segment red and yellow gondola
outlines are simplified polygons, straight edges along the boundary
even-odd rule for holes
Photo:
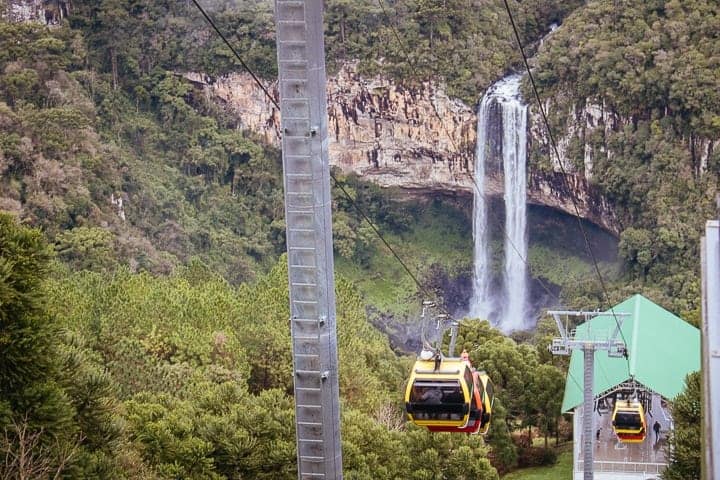
[[[613,429],[620,442],[627,443],[640,443],[644,441],[647,434],[646,421],[642,404],[636,400],[616,400],[613,412],[612,421]]]
[[[405,403],[408,419],[419,426],[423,426],[434,432],[487,433],[490,423],[494,392],[493,385],[486,373],[475,370],[470,363],[467,353],[463,352],[461,358],[444,358],[439,355],[429,358],[418,358],[414,365],[405,393]]]

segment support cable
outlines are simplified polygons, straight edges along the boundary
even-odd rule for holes
[[[389,243],[369,217],[361,208],[331,171],[330,175],[334,182],[336,187],[338,187],[350,203],[371,228],[399,263],[421,293],[427,296],[436,296],[421,284],[417,277],[410,269],[397,252]],[[197,0],[192,0],[195,5],[203,16],[238,60],[246,71],[250,74],[254,81],[276,108],[280,109],[279,104],[262,83],[257,76],[232,46],[210,17],[200,5]],[[443,307],[438,308],[449,318],[453,318]]]
[[[235,56],[244,68],[252,77],[255,82],[277,109],[280,110],[280,107],[277,101],[272,96],[252,70],[245,62],[234,48],[218,28],[202,7],[197,0],[191,0],[207,21]]]
[[[564,167],[544,108],[526,55],[519,34],[513,15],[507,0],[503,0],[517,42],[536,100],[554,152],[557,158],[558,164],[563,175],[563,181],[567,189],[570,190],[570,186],[567,180],[567,173]],[[590,256],[600,283],[606,302],[610,305],[609,295],[596,258],[590,244],[587,233],[582,223],[580,212],[575,198],[571,195],[570,197],[576,214],[576,218],[588,252]],[[609,308],[617,326],[623,342],[626,346],[623,357],[624,356],[627,365],[628,375],[632,378],[630,367],[628,354],[627,341],[620,327],[620,323],[611,305]]]
[[[419,78],[418,72],[415,65],[415,62],[411,60],[408,49],[402,39],[399,33],[393,24],[390,16],[386,10],[385,5],[383,0],[378,1],[392,31],[399,44],[404,56],[412,71],[415,77]],[[432,110],[439,121],[441,127],[452,144],[454,151],[456,155],[460,153],[460,149],[454,140],[447,128],[445,123],[440,115],[434,102],[431,101]],[[503,227],[502,231],[505,239],[520,259],[526,266],[529,272],[533,271],[527,259],[522,255],[517,247],[507,233]],[[553,292],[547,286],[539,277],[534,280],[537,281],[546,293],[553,298],[559,303],[560,301],[559,297]],[[466,174],[470,179],[477,195],[481,195],[481,190],[475,177],[469,170]],[[396,10],[396,16],[398,15]]]
[[[368,224],[381,241],[391,253],[422,294],[430,297],[428,289],[421,284],[417,277],[410,269],[397,252],[384,237],[377,227],[347,191],[331,170],[330,175],[335,184],[360,215]],[[222,33],[211,18],[196,0],[191,0],[206,20],[238,60],[242,66],[251,76],[253,80],[275,107],[279,110],[280,106],[276,100],[262,83],[259,78]],[[389,24],[404,53],[406,59],[413,69],[413,73],[417,74],[414,63],[410,59],[404,44],[395,27]],[[449,133],[434,103],[432,102],[433,111],[457,153],[459,149],[453,138]],[[518,249],[503,229],[504,235],[513,249],[524,264],[531,270],[529,263],[520,253]],[[535,279],[549,295],[559,301],[558,297],[539,279]],[[477,193],[481,192],[477,182],[472,174],[468,172]],[[448,319],[454,319],[443,306],[438,307]],[[378,0],[385,16],[390,19],[382,0]]]

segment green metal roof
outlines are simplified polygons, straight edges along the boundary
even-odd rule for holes
[[[610,358],[606,351],[595,351],[595,373],[593,393],[597,395],[632,378],[665,398],[672,399],[683,390],[685,375],[700,369],[700,331],[685,321],[640,295],[635,295],[611,309],[616,313],[630,313],[623,318],[622,331],[628,349],[628,358]],[[572,354],[562,407],[562,412],[568,412],[583,403],[583,351],[575,350]],[[607,339],[616,327],[616,321],[609,310],[577,327],[575,339]]]

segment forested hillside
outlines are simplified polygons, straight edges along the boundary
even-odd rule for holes
[[[200,72],[210,79],[242,68],[187,1],[73,0],[70,16],[57,26],[0,22],[0,212],[0,244],[0,431],[0,478],[155,479],[295,479],[295,446],[280,152],[237,128],[239,123],[182,76],[189,71]],[[600,187],[621,216],[623,275],[609,285],[611,302],[640,291],[691,320],[698,320],[698,243],[701,225],[714,211],[712,202],[720,175],[717,10],[712,1],[546,1],[513,3],[523,41],[534,62],[541,95],[549,101],[552,124],[560,135],[576,121],[572,114],[591,104],[603,105],[617,121],[583,140],[605,154],[596,158],[591,182]],[[459,346],[494,379],[498,392],[491,434],[485,438],[431,433],[405,424],[400,394],[410,363],[391,350],[387,337],[368,323],[367,312],[404,312],[421,301],[412,282],[397,282],[386,273],[402,274],[347,198],[334,190],[334,244],[340,269],[362,283],[362,288],[339,275],[337,286],[344,467],[347,479],[494,479],[511,468],[553,461],[555,451],[534,446],[517,431],[566,438],[569,427],[559,413],[564,371],[545,350],[553,329],[541,322],[536,332],[505,337],[480,320],[462,323]],[[489,85],[521,63],[501,0],[399,0],[391,2],[330,0],[326,11],[328,63],[331,70],[347,60],[357,61],[363,75],[387,75],[406,85],[429,79],[446,84],[450,94],[474,104]],[[359,207],[390,237],[418,260],[423,286],[447,294],[454,291],[449,277],[469,268],[466,217],[441,202],[400,203],[395,193],[350,177],[340,179]],[[209,11],[254,71],[266,79],[276,75],[271,1],[208,2]],[[532,249],[529,260],[536,276],[552,283],[572,307],[595,307],[607,301],[588,264],[576,259],[573,245]],[[535,145],[533,169],[551,166],[546,145]],[[554,22],[563,24],[541,47],[538,42]],[[582,170],[580,138],[572,161]],[[550,238],[551,226],[537,236]]]
[[[620,254],[625,265],[624,292],[643,291],[657,301],[691,319],[699,319],[699,240],[705,221],[718,215],[715,202],[720,174],[720,42],[720,18],[716,2],[703,0],[682,1],[660,0],[637,2],[627,0],[618,2],[592,1],[572,14],[541,48],[537,61],[536,76],[542,97],[549,100],[551,119],[557,136],[572,130],[570,168],[583,169],[583,149],[586,144],[596,153],[592,168],[592,180],[613,203],[623,225],[620,241]],[[602,112],[601,125],[586,135],[584,115],[592,109]],[[539,145],[544,152],[535,152],[546,161],[550,158],[548,145]]]
[[[253,284],[234,287],[206,267],[194,262],[168,276],[133,273],[122,267],[112,273],[72,272],[53,258],[39,231],[18,226],[9,215],[0,215],[0,318],[5,346],[0,357],[0,420],[5,433],[0,449],[7,457],[0,470],[8,479],[35,472],[40,479],[59,471],[69,478],[183,478],[214,479],[238,477],[264,479],[296,478],[290,345],[288,324],[287,272],[284,260]],[[363,303],[350,283],[340,280],[337,285],[341,398],[343,403],[343,452],[346,477],[359,479],[498,478],[494,466],[503,471],[521,462],[552,461],[553,451],[513,445],[507,428],[534,426],[545,436],[557,434],[562,372],[548,363],[544,334],[521,346],[481,322],[463,324],[458,346],[467,348],[474,362],[484,365],[499,390],[488,448],[478,437],[433,433],[405,425],[398,396],[409,364],[391,352],[386,338],[367,323]],[[21,462],[17,460],[27,448],[33,452]]]
[[[0,124],[2,128],[0,195],[3,208],[39,230],[30,230],[3,214],[0,231],[0,318],[3,334],[0,421],[2,425],[2,477],[131,478],[296,478],[287,293],[279,153],[236,130],[236,120],[227,117],[178,74],[192,69],[215,75],[238,67],[184,2],[155,3],[151,8],[130,2],[76,2],[68,23],[51,29],[35,24],[0,24]],[[390,350],[387,339],[367,322],[364,303],[351,283],[337,279],[344,463],[347,478],[497,478],[496,468],[504,471],[530,458],[552,459],[552,451],[539,455],[510,441],[508,426],[538,425],[547,436],[557,432],[557,422],[541,421],[544,405],[537,402],[539,355],[533,346],[520,346],[480,324],[467,326],[467,335],[475,331],[511,359],[492,368],[500,394],[489,448],[476,437],[436,435],[405,425],[399,396],[408,364]],[[239,26],[235,39],[253,54],[247,58],[262,75],[274,75],[270,14],[266,3],[235,9],[214,9],[221,26]],[[360,206],[388,233],[406,231],[420,211],[391,201],[388,193],[349,177],[345,184]],[[349,203],[336,194],[335,243],[338,254],[357,265],[367,264],[378,245]],[[479,362],[483,353],[467,342]],[[560,369],[548,366],[560,380]]]

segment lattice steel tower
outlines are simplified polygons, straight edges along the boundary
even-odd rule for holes
[[[336,325],[331,218],[331,201],[327,126],[326,81],[323,30],[323,0],[296,1],[275,0],[275,12],[280,101],[285,198],[286,238],[288,257],[292,346],[293,351],[298,479],[305,480],[342,478]]]

